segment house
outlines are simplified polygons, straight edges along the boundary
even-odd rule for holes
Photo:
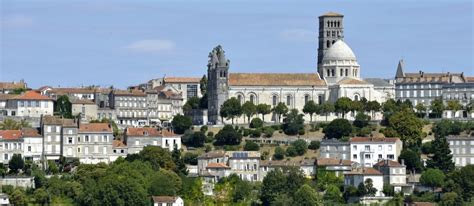
[[[123,90],[114,90],[111,94],[111,102],[110,107],[115,110],[117,118],[117,124],[125,126],[141,127],[149,125],[147,107],[147,95],[140,90],[129,90],[131,91]]]
[[[317,158],[316,161],[317,172],[324,171],[330,172],[334,172],[337,177],[341,176],[345,173],[343,172],[348,172],[352,170],[352,161],[348,160],[332,158]]]
[[[112,143],[114,139],[113,131],[110,124],[106,123],[90,123],[88,124],[80,124],[78,129],[77,148],[77,156],[81,163],[92,164],[101,162],[110,163],[110,157],[113,153],[112,148],[113,144]]]
[[[207,173],[207,165],[211,163],[222,163],[227,164],[227,159],[228,159],[224,152],[216,151],[212,151],[201,155],[197,158],[198,160],[198,175],[201,176]]]
[[[202,95],[200,89],[200,78],[190,77],[162,77],[164,78],[159,78],[150,80],[148,83],[148,87],[154,88],[160,86],[170,86],[175,90],[182,95],[183,100],[183,104],[185,104],[189,98],[194,97],[202,97]]]
[[[72,115],[75,116],[80,115],[80,117],[81,121],[86,122],[91,122],[89,121],[98,119],[98,107],[96,103],[91,100],[85,99],[74,99],[72,100],[71,101],[71,107]]]
[[[411,194],[413,190],[412,186],[411,184],[407,184],[406,167],[403,163],[401,164],[398,162],[390,160],[382,160],[376,164],[375,163],[374,168],[381,172],[383,176],[383,180],[384,184],[388,184],[394,187],[394,191],[397,192],[402,192],[405,194]]]
[[[469,164],[474,164],[474,139],[473,137],[463,136],[449,136],[446,138],[449,144],[450,149],[453,156],[452,158],[454,162],[456,167],[463,167]]]
[[[262,160],[260,161],[259,170],[259,180],[262,181],[268,173],[268,172],[272,171],[276,169],[284,170],[293,167],[300,167],[300,162],[291,161],[285,160],[280,161],[268,160]]]
[[[177,149],[181,149],[181,137],[175,134],[170,130],[166,129],[148,128],[134,128],[130,127],[126,128],[125,135],[125,142],[128,147],[128,151],[130,154],[139,153],[144,147],[149,145],[161,147],[170,151],[172,151],[176,148]]]
[[[299,168],[303,171],[304,175],[308,178],[312,178],[315,176],[316,172],[316,170],[315,159],[304,159],[300,161],[299,162]]]
[[[229,151],[225,153],[228,158],[228,164],[231,168],[231,173],[235,174],[243,180],[252,181],[259,181],[259,169],[260,157],[260,153],[255,151]]]
[[[320,157],[325,158],[332,158],[346,160],[350,160],[350,143],[346,141],[347,142],[340,141],[336,139],[323,139],[320,144]]]
[[[153,206],[184,206],[184,202],[182,198],[178,196],[154,196],[152,197],[153,201]]]
[[[401,140],[398,138],[389,138],[367,137],[354,137],[349,140],[350,143],[351,161],[359,163],[362,167],[371,167],[378,162],[383,159],[396,160],[400,154],[403,146]]]
[[[59,160],[60,156],[62,156],[62,140],[63,126],[70,127],[68,128],[74,127],[77,122],[73,119],[64,119],[60,117],[47,115],[42,117],[41,122],[41,129],[43,137],[43,154],[47,160]],[[73,132],[73,130],[65,132],[68,133]],[[74,134],[70,134],[72,138]]]
[[[211,177],[214,179],[210,182],[214,183],[218,182],[221,178],[229,176],[231,172],[231,168],[224,163],[220,163],[210,162],[206,167],[206,177]]]
[[[377,191],[375,195],[376,196],[383,197],[384,195],[382,191],[383,191],[383,177],[382,173],[375,169],[370,167],[359,167],[361,168],[356,168],[353,170],[349,172],[344,173],[344,185],[347,186],[353,186],[357,188],[360,183],[364,184],[365,180],[371,179],[373,184],[373,187],[378,190]]]
[[[113,152],[114,153],[110,154],[110,160],[111,162],[115,161],[118,157],[126,157],[128,153],[128,148],[126,144],[121,140],[113,140],[112,144],[112,148]]]
[[[0,156],[1,163],[6,164],[8,164],[14,154],[19,154],[23,156],[23,140],[21,130],[0,130],[0,152],[1,158]]]
[[[43,151],[43,137],[40,133],[38,129],[34,128],[24,128],[20,131],[22,132],[24,146],[23,144],[23,156],[25,160],[29,160],[35,162],[39,162],[41,158]]]
[[[3,193],[0,193],[0,205],[10,205],[10,202],[7,194]]]
[[[15,90],[22,90],[20,89],[26,90],[27,88],[27,83],[22,80],[18,81],[20,82],[12,81],[14,82],[0,82],[0,94],[10,94],[15,92]]]
[[[27,91],[22,94],[14,96],[8,99],[7,98],[6,106],[7,116],[31,117],[39,118],[43,115],[53,115],[54,108],[54,104],[53,99],[46,96],[44,96],[39,93],[35,91]]]

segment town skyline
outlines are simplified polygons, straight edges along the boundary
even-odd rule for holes
[[[328,11],[334,11],[344,14],[345,40],[354,49],[361,67],[361,77],[376,77],[394,79],[398,60],[404,58],[407,72],[416,72],[420,70],[427,72],[462,72],[472,77],[472,26],[460,26],[472,24],[472,2],[464,1],[447,2],[437,1],[427,6],[424,2],[400,5],[394,2],[380,5],[367,0],[357,4],[351,3],[304,2],[296,4],[281,1],[272,6],[261,2],[251,6],[249,2],[232,2],[223,6],[211,1],[203,3],[193,2],[155,2],[141,1],[137,3],[126,2],[75,2],[69,5],[53,1],[42,3],[2,1],[2,38],[1,43],[2,57],[0,81],[18,81],[23,78],[32,88],[48,85],[55,87],[71,87],[95,85],[123,88],[145,82],[151,79],[165,76],[185,76],[200,77],[206,73],[207,57],[209,51],[218,44],[222,45],[231,62],[230,72],[259,72],[316,73],[317,39],[317,17]],[[60,78],[51,78],[58,74],[65,74],[76,71],[75,75],[65,75]],[[403,11],[404,15],[390,16],[398,11]],[[447,15],[438,15],[441,10]],[[216,24],[221,29],[214,30]]]

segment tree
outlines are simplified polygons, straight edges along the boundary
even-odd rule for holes
[[[173,196],[177,195],[180,191],[182,186],[182,182],[180,177],[175,173],[171,171],[165,170],[159,170],[156,174],[151,177],[150,184],[148,191],[149,194],[155,196]]]
[[[422,144],[421,150],[423,154],[430,154],[434,153],[433,143],[431,140],[430,142],[426,142]]]
[[[308,101],[304,106],[303,111],[305,114],[309,114],[310,116],[310,122],[312,122],[312,120],[313,114],[317,113],[319,109],[319,106],[312,100]]]
[[[250,123],[249,127],[252,128],[259,128],[263,127],[263,121],[259,118],[253,118]]]
[[[284,149],[279,146],[277,146],[274,151],[274,156],[273,154],[274,159],[279,160],[280,160],[284,159],[285,155],[285,153],[286,153]]]
[[[403,109],[405,110],[400,111],[391,116],[389,120],[389,127],[393,128],[397,133],[400,137],[404,144],[404,147],[417,148],[421,145],[423,121],[417,117],[412,110],[408,109]]]
[[[365,106],[365,111],[370,112],[371,112],[371,116],[373,120],[376,117],[374,117],[376,112],[380,111],[381,107],[380,103],[375,100],[373,101],[369,101]]]
[[[13,205],[21,206],[26,205],[27,201],[27,198],[25,192],[21,189],[16,187],[10,196],[10,200]]]
[[[342,118],[345,118],[345,114],[350,111],[352,110],[352,100],[350,98],[346,97],[342,97],[337,100],[336,99],[335,106],[335,111],[339,113],[342,113]]]
[[[314,150],[318,150],[320,147],[320,141],[312,140],[308,146],[308,149]]]
[[[427,167],[430,168],[439,169],[446,173],[448,173],[454,170],[455,166],[453,161],[452,160],[452,156],[449,146],[449,144],[444,136],[440,136],[436,135],[434,140],[433,143],[433,148],[436,148],[433,154],[432,158],[427,161]]]
[[[444,183],[445,175],[442,170],[436,169],[432,169],[430,168],[423,172],[420,178],[420,183],[426,186],[432,187],[433,193],[436,187],[441,187]]]
[[[461,205],[458,203],[460,203],[458,194],[454,192],[446,192],[448,193],[444,193],[441,199],[441,205],[452,206],[457,205]]]
[[[150,163],[151,167],[155,170],[164,169],[175,171],[176,171],[176,166],[172,157],[171,153],[166,149],[156,146],[145,146],[142,151],[139,152],[137,158],[135,158],[132,156],[127,156],[126,159],[127,161],[132,162],[137,159],[141,160],[141,161]]]
[[[288,108],[284,103],[280,102],[279,102],[277,106],[273,108],[273,112],[277,115],[278,119],[277,123],[278,122],[280,122],[281,116],[286,114],[287,112],[288,114]]]
[[[383,102],[382,108],[384,119],[385,120],[381,123],[384,123],[384,125],[388,125],[388,121],[393,114],[399,110],[399,109],[396,102],[392,99],[388,99],[384,104]]]
[[[264,116],[271,113],[271,106],[266,104],[258,104],[256,107],[256,109],[257,113],[262,115],[262,119],[264,122]]]
[[[207,75],[203,75],[203,76],[200,81],[200,90],[202,95],[203,95],[207,94],[208,80],[206,76]]]
[[[347,119],[335,119],[324,128],[323,131],[324,132],[326,137],[330,138],[334,138],[339,139],[344,136],[348,136],[352,131],[352,126]]]
[[[460,193],[464,200],[470,202],[472,198],[474,195],[474,165],[465,165],[467,166],[461,168],[454,176],[454,180],[460,187],[462,191],[461,193]]]
[[[182,141],[186,146],[193,147],[203,147],[206,140],[206,136],[203,132],[199,131],[197,132],[193,132],[190,130],[188,130],[184,133],[186,134],[182,136]],[[189,133],[187,132],[189,131]]]
[[[250,122],[250,118],[254,115],[256,114],[257,110],[256,106],[251,102],[250,101],[246,101],[242,106],[242,109],[243,115],[244,113],[246,117],[247,115],[247,122],[251,123]]]
[[[8,118],[7,118],[2,122],[0,124],[0,130],[20,130],[23,128],[28,128],[32,126],[25,120],[22,120],[18,122],[12,119]]]
[[[298,114],[298,110],[296,109],[292,109],[285,119],[284,118],[283,131],[288,135],[297,135],[300,130],[304,130],[304,121],[303,116],[302,114]]]
[[[437,118],[441,118],[441,116],[445,108],[443,102],[441,98],[436,98],[435,100],[431,101],[431,105],[430,108],[432,112]]]
[[[206,93],[205,92],[199,100],[199,109],[208,109],[208,94]]]
[[[172,123],[172,125],[175,133],[180,134],[184,134],[185,131],[189,129],[192,125],[192,121],[190,117],[184,116],[180,114],[178,114],[173,118]]]
[[[218,132],[215,137],[216,141],[213,143],[216,145],[239,145],[241,141],[242,137],[242,134],[238,132],[230,125],[225,125],[223,129]]]
[[[394,187],[388,183],[384,183],[383,187],[383,191],[381,192],[383,192],[385,196],[394,196],[395,194]]]
[[[398,159],[399,162],[403,162],[401,161],[403,160],[406,167],[409,170],[413,173],[414,173],[417,171],[421,171],[422,167],[422,164],[420,159],[420,155],[410,149],[403,149]]]
[[[373,187],[373,180],[369,178],[364,181],[366,189],[368,195],[374,196],[377,191],[377,189]]]
[[[181,151],[175,146],[174,150],[172,152],[172,157],[174,164],[175,162],[176,167],[175,172],[178,174],[183,175],[187,175],[188,173],[188,171],[183,159],[181,156]]]
[[[198,155],[198,154],[190,152],[186,152],[184,155],[183,160],[186,164],[193,165],[197,165],[198,163],[198,159],[197,161]]]
[[[259,151],[260,148],[258,144],[252,141],[246,141],[244,146],[244,150],[247,151]]]
[[[221,107],[220,109],[220,113],[221,117],[225,118],[230,119],[232,120],[232,124],[234,124],[234,118],[238,117],[242,115],[242,108],[240,104],[240,101],[234,97],[232,97],[224,102]]]
[[[363,182],[360,182],[357,188],[357,192],[359,196],[363,196],[367,195],[367,189]]]
[[[98,187],[93,190],[93,197],[95,197],[91,205],[149,205],[149,197],[147,192],[143,186],[131,176],[114,174],[110,174],[102,178],[101,178],[96,186]]]
[[[353,125],[359,128],[362,128],[368,126],[369,124],[370,117],[369,116],[364,114],[363,112],[359,112],[359,114],[358,112],[353,123]]]
[[[318,194],[314,189],[309,186],[309,185],[306,184],[297,190],[294,196],[294,203],[295,205],[308,206],[322,205],[321,197]]]
[[[321,110],[320,112],[325,115],[325,119],[326,119],[325,121],[327,122],[327,118],[330,113],[335,111],[335,108],[333,104],[328,102],[326,102],[321,105]]]
[[[298,155],[300,155],[300,156],[305,154],[307,150],[308,146],[307,142],[305,140],[299,139],[295,141],[290,144],[295,148],[297,156]]]
[[[60,116],[64,118],[72,118],[72,105],[70,101],[69,102],[69,97],[66,95],[61,95],[63,96],[59,96],[56,101],[56,106],[55,113]]]
[[[458,100],[451,100],[447,101],[447,104],[446,109],[450,110],[454,112],[455,112],[462,109],[462,106]]]
[[[331,203],[344,203],[344,198],[343,200],[342,194],[338,187],[334,185],[329,185],[327,188],[323,197],[323,199],[328,201]]]
[[[418,117],[423,118],[426,114],[427,109],[423,103],[418,103],[415,107],[415,108],[417,112]]]
[[[33,195],[36,203],[42,205],[47,205],[49,202],[49,198],[47,193],[44,188],[39,188],[34,191]]]
[[[9,167],[12,172],[17,174],[21,168],[22,169],[24,166],[24,161],[21,155],[22,154],[13,154],[13,155],[10,161],[9,162]]]
[[[260,195],[260,200],[262,201],[263,205],[271,205],[275,198],[282,194],[284,194],[284,190],[286,187],[286,178],[283,173],[280,169],[276,169],[267,173],[262,182],[261,190]]]

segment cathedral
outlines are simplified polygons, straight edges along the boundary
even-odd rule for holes
[[[333,12],[329,12],[319,17],[319,30],[317,66],[317,73],[230,73],[230,62],[227,58],[223,49],[220,45],[213,49],[209,54],[208,73],[208,121],[220,125],[219,111],[222,104],[228,99],[234,97],[238,99],[242,104],[247,101],[253,102],[255,105],[263,103],[274,107],[280,102],[285,103],[289,109],[297,109],[301,112],[306,102],[313,100],[316,104],[321,104],[327,101],[334,102],[341,97],[347,97],[353,100],[358,100],[365,98],[370,101],[377,100],[380,104],[394,97],[394,86],[383,79],[362,79],[360,75],[361,68],[353,51],[343,39],[344,34],[343,27],[343,15]],[[265,121],[274,121],[275,117],[272,113],[265,116]]]

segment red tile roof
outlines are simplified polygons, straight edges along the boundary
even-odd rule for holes
[[[219,168],[230,169],[230,167],[222,163],[218,163],[212,162],[210,164],[209,162],[206,168]]]
[[[119,96],[141,96],[145,97],[146,95],[147,94],[140,90],[115,90],[113,91],[114,95]]]
[[[91,123],[87,124],[80,124],[79,131],[80,132],[112,132],[112,130],[111,126],[107,123]]]
[[[178,198],[179,197],[169,196],[152,196],[152,198],[155,204],[156,203],[174,203]]]
[[[20,81],[21,82],[0,82],[0,89],[10,90],[24,88],[26,89],[26,85],[25,83]]]
[[[362,168],[357,168],[354,170],[350,172],[344,173],[344,175],[381,175],[383,174],[379,171],[373,168],[368,167],[364,167]]]
[[[126,131],[126,135],[129,136],[137,136],[142,137],[146,136],[151,137],[157,137],[162,136],[160,132],[155,128],[127,128]]]
[[[465,77],[466,81],[466,82],[470,83],[474,83],[474,77]]]
[[[120,140],[115,140],[112,142],[112,146],[115,148],[122,147],[126,147],[126,143],[125,145],[124,142]]]
[[[13,140],[19,139],[23,137],[22,136],[21,130],[0,130],[0,139]]]
[[[320,79],[318,75],[314,73],[229,73],[229,85],[234,86],[325,86],[326,84],[324,80]]]
[[[52,99],[46,96],[41,95],[41,94],[36,91],[26,91],[26,92],[20,95],[14,97],[11,99],[24,100],[52,100]]]
[[[18,95],[10,94],[0,94],[0,100],[6,100],[14,98],[14,97]]]
[[[192,77],[165,77],[164,80],[165,83],[199,83],[201,79],[202,78]]]
[[[398,167],[403,166],[398,162],[390,160],[382,160],[380,161],[373,166],[383,166],[394,167]]]
[[[368,137],[354,137],[350,139],[350,142],[395,142],[399,140],[399,138],[384,138]]]
[[[22,132],[22,136],[27,137],[42,137],[42,135],[40,134],[38,129],[34,128],[24,128],[20,131]]]

